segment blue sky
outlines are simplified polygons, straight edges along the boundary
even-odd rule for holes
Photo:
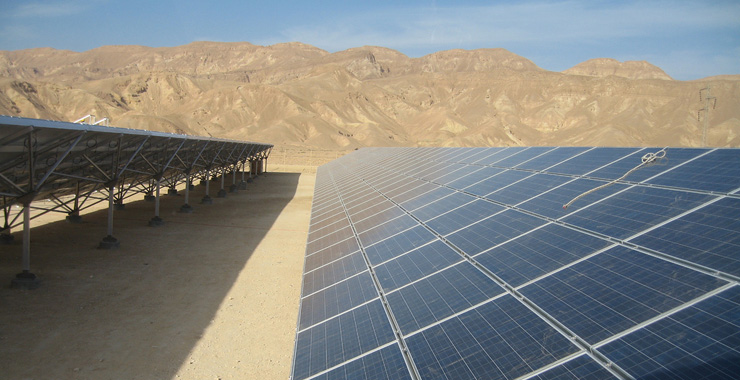
[[[260,45],[299,41],[333,52],[365,45],[385,46],[413,57],[450,49],[504,48],[529,59],[542,68],[558,72],[591,58],[609,57],[621,60],[646,60],[660,67],[675,79],[688,80],[723,74],[740,74],[740,0],[692,1],[595,1],[577,0],[551,1],[457,1],[429,0],[301,1],[271,0],[252,1],[130,0],[70,0],[42,1],[0,0],[0,50],[14,50],[42,47],[83,51],[106,45],[177,46],[200,40],[219,41],[245,41]]]

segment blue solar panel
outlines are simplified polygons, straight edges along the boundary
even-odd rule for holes
[[[371,277],[366,271],[358,275],[351,277],[303,298],[301,304],[301,313],[299,325],[299,329],[304,329],[362,304],[377,297],[378,295],[373,286]]]
[[[412,379],[401,353],[397,345],[392,345],[382,349],[361,357],[342,366],[330,371],[314,377],[314,379],[321,380],[344,380],[348,379],[359,380],[397,380]]]
[[[593,379],[616,379],[616,377],[605,368],[587,355],[581,355],[574,359],[554,367],[537,376],[530,378],[536,380],[570,380]]]
[[[542,279],[522,289],[522,293],[589,343],[596,343],[628,328],[689,301],[725,284],[723,280],[622,247],[616,247]]]
[[[740,289],[736,285],[729,290],[701,302],[607,344],[600,349],[607,357],[631,373],[636,378],[707,379],[725,379],[736,378],[740,372]]]
[[[302,379],[327,369],[365,353],[392,341],[394,337],[393,331],[388,323],[380,301],[374,301],[331,319],[313,326],[307,330],[299,331],[297,335],[296,352],[294,359],[294,379]]]
[[[351,254],[313,270],[308,271],[304,274],[303,289],[303,294],[306,295],[352,276],[363,271],[367,270],[364,259],[358,250],[353,254]]]
[[[740,233],[740,217],[740,198],[725,198],[636,238],[631,240],[634,243],[652,249],[720,271],[740,277]]]
[[[388,301],[392,308],[402,332],[407,334],[461,311],[502,293],[503,289],[470,264],[463,262],[398,290],[388,294]]]
[[[666,156],[642,165],[644,155],[659,152],[661,148],[517,147],[511,148],[365,148],[319,168],[306,256],[292,379],[392,379],[399,378],[442,379],[725,378],[740,374],[740,164],[740,149],[665,149]]]
[[[462,260],[462,257],[448,246],[439,240],[436,240],[429,244],[416,249],[405,254],[395,259],[384,263],[375,269],[379,280],[384,291],[389,292],[401,286],[403,286]]]
[[[425,330],[406,339],[410,350],[414,353],[414,359],[422,378],[473,379],[516,378],[553,362],[577,351],[577,347],[569,340],[556,332],[552,327],[512,297],[507,295]]]

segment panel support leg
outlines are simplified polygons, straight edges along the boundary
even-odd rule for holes
[[[247,182],[245,180],[245,162],[242,162],[241,167],[241,181],[239,184],[239,189],[242,190],[246,190],[247,186]]]
[[[225,198],[226,196],[226,191],[224,186],[225,184],[225,179],[226,173],[223,171],[222,170],[221,177],[221,187],[217,195],[218,198]]]
[[[233,165],[232,174],[232,183],[229,191],[232,193],[234,193],[238,191],[238,188],[236,184],[237,165],[235,164]]]
[[[79,201],[80,193],[80,187],[78,181],[75,196],[73,209],[70,211],[66,217],[66,220],[71,223],[81,223],[82,219],[80,215]]]
[[[183,213],[191,213],[193,212],[193,208],[189,204],[189,193],[191,189],[191,177],[189,173],[186,177],[185,194],[185,198],[184,203],[180,208],[180,212]]]
[[[40,279],[34,274],[30,272],[30,203],[28,204],[24,204],[23,214],[24,218],[23,224],[24,228],[23,232],[22,261],[22,272],[17,274],[15,278],[11,282],[11,287],[18,289],[37,289],[40,285]]]
[[[155,216],[149,221],[148,225],[154,227],[163,225],[164,221],[160,217],[160,196],[161,182],[161,178],[157,178],[155,186],[156,186],[155,191]]]
[[[112,236],[113,230],[113,213],[115,208],[114,201],[114,193],[115,191],[113,186],[110,186],[108,190],[109,192],[108,222],[107,231],[107,236],[103,238],[99,244],[98,249],[112,249],[120,247],[120,242],[116,238]]]
[[[3,209],[4,222],[4,226],[0,230],[0,245],[8,245],[13,244],[14,240],[14,236],[11,234],[11,230],[9,222],[9,211],[13,205],[8,205],[4,196],[3,199],[5,206]]]
[[[205,188],[206,186],[205,196],[201,199],[201,204],[211,204],[213,203],[213,199],[211,198],[209,194],[210,176],[210,171],[207,171],[205,177]]]

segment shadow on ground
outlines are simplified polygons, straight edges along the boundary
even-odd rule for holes
[[[183,196],[162,196],[161,213],[165,226],[148,228],[147,222],[153,215],[154,203],[139,201],[127,203],[125,210],[115,211],[114,234],[121,242],[120,249],[108,251],[95,249],[106,232],[106,210],[83,215],[83,224],[56,222],[31,229],[31,270],[44,280],[41,287],[31,291],[10,289],[10,280],[19,271],[21,260],[20,232],[16,231],[16,245],[0,246],[0,280],[4,284],[0,290],[0,366],[3,378],[93,378],[164,379],[173,377],[213,320],[217,310],[252,254],[296,192],[300,173],[268,173],[250,183],[247,189],[222,199],[215,197],[219,185],[211,186],[212,205],[199,205],[205,186],[196,186],[189,201],[195,208],[193,215],[176,212],[183,203]]]

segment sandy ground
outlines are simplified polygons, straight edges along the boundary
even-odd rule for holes
[[[197,186],[190,199],[196,213],[183,215],[176,211],[183,202],[183,196],[162,196],[161,215],[166,224],[160,227],[148,227],[147,222],[153,215],[154,203],[140,201],[128,202],[125,210],[115,211],[114,234],[121,242],[120,249],[109,251],[95,249],[106,231],[106,210],[83,213],[83,224],[34,221],[31,236],[31,270],[44,280],[41,287],[32,291],[10,289],[10,280],[21,268],[21,231],[15,231],[16,245],[0,246],[0,363],[0,379],[288,379],[290,372],[300,292],[302,267],[316,168],[285,165],[270,165],[268,173],[254,180],[247,189],[220,199],[215,197],[216,189],[212,186],[213,205],[199,205],[205,186]]]

